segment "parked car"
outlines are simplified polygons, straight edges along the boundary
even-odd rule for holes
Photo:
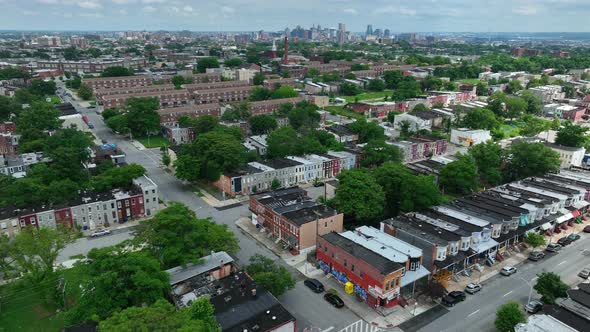
[[[555,243],[551,243],[547,245],[546,250],[548,252],[557,252],[562,249],[562,246],[559,244]]]
[[[545,257],[545,255],[543,252],[539,251],[532,251],[529,255],[528,259],[532,261],[537,261]]]
[[[583,232],[586,233],[590,233],[590,225],[588,225],[584,227]]]
[[[89,123],[88,126],[90,129],[94,129],[95,128],[93,124]]]
[[[501,269],[500,274],[504,275],[505,276],[509,276],[517,272],[517,269],[515,267],[511,266],[506,266]]]
[[[560,238],[557,242],[559,244],[563,247],[568,245],[572,243],[572,239],[571,241],[568,237],[564,237]]]
[[[581,236],[578,234],[569,234],[567,238],[571,241],[573,242],[579,239],[580,239]]]
[[[92,237],[98,237],[111,234],[110,230],[106,229],[101,229],[103,230],[98,230],[92,233],[91,236]]]
[[[465,292],[470,294],[474,294],[482,289],[482,287],[480,284],[476,283],[470,283],[466,286],[465,291]]]
[[[466,296],[464,292],[458,291],[452,291],[442,298],[442,303],[447,306],[451,307],[464,300],[465,300]]]
[[[307,279],[304,281],[304,285],[306,286],[316,293],[320,293],[324,291],[324,286],[319,280],[315,279]]]
[[[585,268],[579,272],[578,276],[582,278],[586,279],[590,277],[590,267],[587,267]]]
[[[525,306],[525,311],[529,313],[534,314],[538,312],[542,309],[543,305],[544,304],[537,300],[532,300],[526,305]]]
[[[342,300],[338,295],[331,293],[327,293],[324,295],[324,299],[335,307],[337,308],[341,308],[344,306],[344,302]]]

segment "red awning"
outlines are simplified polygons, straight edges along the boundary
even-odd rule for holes
[[[575,210],[571,212],[574,218],[579,216],[580,214],[581,213],[577,210]]]

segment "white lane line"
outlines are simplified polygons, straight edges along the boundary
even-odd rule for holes
[[[328,332],[334,329],[334,326],[332,326],[328,328],[323,330],[322,332]]]
[[[556,265],[559,266],[567,262],[565,259],[564,261],[563,261]]]
[[[481,310],[479,309],[469,314],[467,317],[469,317],[479,312]]]
[[[509,291],[509,292],[503,295],[503,297],[505,297],[513,292],[514,291]]]

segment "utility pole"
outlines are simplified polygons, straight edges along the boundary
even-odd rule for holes
[[[525,279],[521,277],[519,278],[524,281],[530,288],[530,290],[528,298],[527,304],[530,303],[532,295],[533,289],[532,280],[530,281],[532,282],[530,282]]]

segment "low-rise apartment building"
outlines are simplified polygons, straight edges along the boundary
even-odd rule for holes
[[[440,156],[447,153],[448,143],[447,139],[441,138],[431,137],[423,135],[417,135],[405,140],[397,141],[387,141],[386,143],[397,147],[402,151],[404,162],[409,163],[430,158],[433,156]]]
[[[104,104],[104,99],[103,101],[104,96],[135,94],[149,92],[171,91],[175,90],[175,86],[171,84],[157,84],[155,85],[135,86],[131,87],[111,88],[94,90],[94,94],[97,100],[97,104]]]
[[[162,130],[163,136],[169,139],[170,144],[175,145],[180,145],[190,143],[195,139],[195,135],[193,129],[189,127],[176,126],[170,125],[163,125]]]
[[[252,222],[258,227],[262,227],[279,241],[286,245],[294,254],[307,253],[315,248],[318,236],[333,232],[343,232],[343,214],[323,204],[318,203],[308,198],[305,190],[295,187],[258,194],[250,196],[250,210],[252,214]]]
[[[16,124],[13,122],[0,122],[0,134],[11,134],[16,133]]]
[[[160,124],[168,126],[177,126],[180,118],[184,116],[192,118],[197,118],[202,116],[207,115],[213,116],[219,118],[221,115],[221,106],[216,103],[211,103],[207,104],[197,104],[179,107],[163,108],[157,111],[160,116]]]
[[[0,155],[16,155],[18,152],[18,147],[19,143],[20,135],[19,135],[12,133],[0,133]]]
[[[466,128],[451,129],[451,143],[468,147],[487,142],[492,139],[490,131],[481,129],[473,130]]]
[[[81,61],[55,60],[45,60],[37,62],[37,69],[47,69],[73,72],[96,73],[100,73],[111,67],[123,67],[135,69],[140,69],[148,67],[150,62],[145,58],[126,58],[122,59],[107,59],[103,60]]]
[[[567,168],[573,166],[578,167],[582,167],[582,161],[586,153],[586,149],[583,147],[578,147],[580,148],[566,146],[550,143],[545,143],[545,146],[551,149],[559,154],[561,168]]]
[[[249,98],[252,87],[248,85],[243,86],[231,87],[222,88],[208,89],[197,90],[193,91],[192,95],[194,100],[197,104],[220,103],[229,103],[245,101]]]
[[[294,89],[297,85],[297,80],[294,78],[278,78],[276,79],[268,79],[264,80],[263,85],[263,87],[267,89],[274,90],[282,86],[288,86]]]
[[[182,87],[192,93],[196,91],[215,89],[229,88],[238,87],[250,86],[250,82],[246,81],[232,80],[234,81],[205,82],[199,83],[183,84]]]
[[[82,83],[88,86],[94,91],[102,89],[107,89],[124,88],[142,86],[152,85],[153,81],[152,76],[138,75],[136,76],[108,77],[88,78],[83,78]]]
[[[565,99],[565,92],[563,92],[562,87],[558,85],[547,85],[545,86],[541,86],[528,89],[530,91],[537,97],[541,99],[542,103],[547,104],[552,102],[557,99]]]
[[[103,96],[103,104],[105,108],[120,108],[125,106],[128,99],[136,97],[138,98],[143,97],[154,97],[158,99],[162,108],[185,106],[192,103],[191,94],[186,90],[172,90],[168,91],[158,91],[129,94],[109,95]]]
[[[292,98],[274,99],[254,102],[251,102],[248,104],[250,113],[253,116],[265,114],[271,114],[276,111],[278,111],[281,105],[286,104],[296,105],[298,103],[304,100],[302,97],[296,97]]]

